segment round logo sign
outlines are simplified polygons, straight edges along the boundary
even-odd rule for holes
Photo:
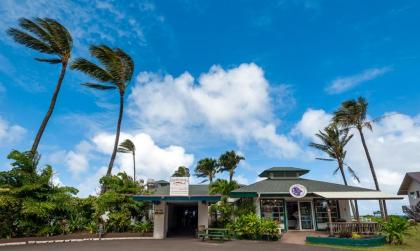
[[[289,192],[293,197],[298,198],[302,198],[306,196],[307,192],[307,190],[305,186],[298,184],[294,184],[289,188]]]

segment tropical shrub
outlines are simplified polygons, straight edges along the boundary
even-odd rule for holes
[[[250,239],[255,240],[260,239],[264,236],[266,236],[270,239],[278,239],[278,228],[277,224],[273,221],[268,219],[258,217],[256,214],[246,214],[248,215],[243,215],[238,218],[233,222],[227,225],[228,229],[234,233],[237,238],[244,239]]]
[[[389,244],[394,244],[399,245],[403,244],[404,239],[404,235],[405,236],[409,235],[410,224],[409,224],[408,220],[402,217],[394,216],[390,216],[388,220],[389,221],[385,221],[381,222],[381,231],[384,236]]]
[[[39,155],[26,152],[13,151],[8,155],[8,159],[12,160],[12,170],[0,172],[0,222],[2,222],[0,229],[1,237],[12,237],[59,234],[68,232],[66,222],[70,213],[73,196],[78,192],[76,188],[53,185],[52,181],[53,171],[52,167],[48,165],[38,172]]]
[[[148,221],[144,222],[138,222],[132,225],[132,227],[131,227],[133,232],[142,233],[142,234],[150,232],[153,230],[153,226],[152,222]]]
[[[248,199],[242,199],[237,202],[234,211],[234,216],[238,217],[242,215],[245,215],[255,213],[256,208],[255,205],[255,204],[252,198]]]

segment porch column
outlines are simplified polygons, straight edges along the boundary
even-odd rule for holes
[[[330,236],[333,236],[332,224],[331,209],[329,205],[329,203],[327,203],[327,210],[328,216],[329,228]]]
[[[204,228],[208,228],[209,216],[209,207],[206,201],[199,201],[198,204],[198,226],[202,225],[206,227]]]
[[[157,239],[163,239],[166,237],[166,233],[165,228],[166,230],[165,224],[166,226],[166,220],[165,220],[167,212],[166,211],[166,202],[163,201],[156,205],[155,203],[154,208],[154,228],[153,237]]]

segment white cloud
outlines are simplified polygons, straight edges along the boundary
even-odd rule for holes
[[[136,146],[136,176],[141,177],[159,179],[168,179],[173,172],[180,166],[190,167],[193,163],[195,157],[191,154],[187,154],[184,148],[172,145],[167,147],[159,147],[148,134],[143,133],[135,134],[121,133],[120,140],[131,139]],[[95,136],[92,141],[93,141],[98,151],[105,154],[110,154],[113,148],[114,138],[113,134],[102,133]],[[120,171],[124,171],[131,175],[133,172],[133,163],[132,156],[128,154],[119,153],[116,163],[116,170]],[[114,171],[115,174],[118,171]]]
[[[367,81],[372,80],[383,75],[391,70],[389,67],[384,67],[382,68],[374,68],[368,69],[362,72],[355,75],[342,77],[339,77],[332,81],[326,89],[326,91],[330,94],[336,94],[344,92],[362,83]]]
[[[26,133],[26,129],[18,125],[12,125],[7,121],[0,117],[0,146],[4,146],[13,143],[15,143],[21,140],[25,134]]]
[[[137,79],[137,83],[129,97],[129,114],[144,130],[155,138],[173,142],[181,139],[214,138],[208,135],[222,136],[222,140],[234,140],[239,146],[249,142],[255,142],[270,152],[282,157],[295,157],[299,151],[299,147],[285,135],[276,133],[276,122],[273,117],[273,106],[269,91],[269,82],[265,79],[263,70],[254,63],[241,65],[232,69],[226,70],[218,66],[212,66],[208,72],[203,74],[196,80],[187,72],[176,78],[170,75],[163,75],[152,73],[141,73]]]
[[[383,119],[373,124],[373,133],[366,129],[364,134],[367,142],[368,148],[371,154],[380,186],[382,190],[391,194],[396,194],[405,173],[420,170],[420,150],[420,125],[419,116],[413,117],[404,114],[396,113],[384,114]],[[369,188],[374,188],[372,177],[360,139],[358,132],[353,131],[354,137],[348,144],[346,161],[358,174],[361,179],[361,184],[354,184]],[[309,140],[314,140],[313,133],[327,125],[332,115],[322,110],[315,110],[309,109],[303,116],[297,127],[302,136]],[[390,211],[396,213],[401,213],[401,201],[388,202],[390,206]],[[315,122],[325,121],[325,124]],[[365,208],[371,210],[367,205]]]

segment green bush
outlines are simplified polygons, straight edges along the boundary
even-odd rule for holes
[[[131,227],[133,232],[142,233],[142,234],[151,232],[153,229],[153,224],[151,222],[147,221],[148,222],[138,222],[132,225]]]
[[[404,238],[404,236],[409,235],[410,224],[406,218],[404,218],[396,216],[390,216],[388,220],[389,221],[385,221],[381,222],[381,231],[382,233],[385,237],[388,243],[391,244],[399,245],[403,244]]]
[[[264,236],[270,239],[278,239],[278,227],[276,223],[271,220],[258,217],[256,214],[246,214],[248,215],[243,215],[238,218],[232,223],[228,224],[228,229],[234,233],[237,238],[241,239],[245,239],[258,240],[263,238]]]

